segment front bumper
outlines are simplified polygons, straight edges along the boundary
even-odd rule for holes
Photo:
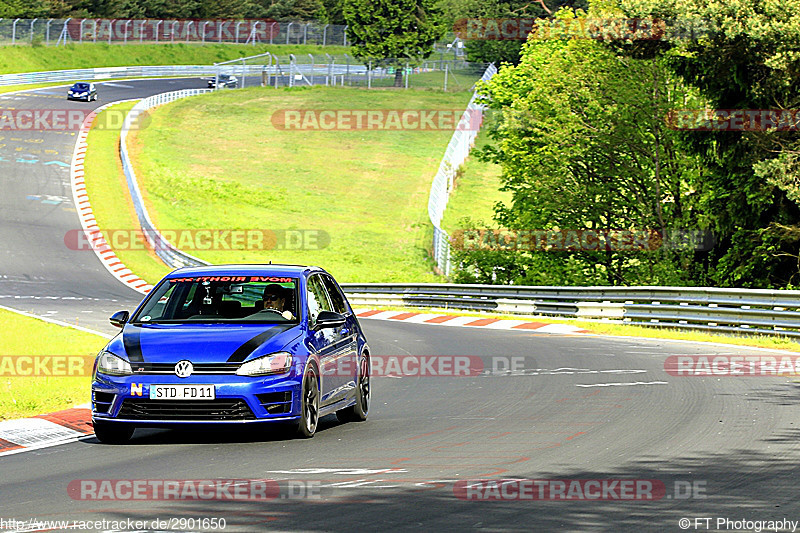
[[[92,417],[94,421],[129,423],[141,427],[165,427],[189,424],[246,424],[297,420],[300,416],[300,401],[301,381],[292,373],[278,376],[252,377],[224,374],[198,375],[183,379],[173,375],[137,375],[120,377],[98,374],[92,384]],[[215,385],[215,400],[149,400],[151,384],[172,385]]]

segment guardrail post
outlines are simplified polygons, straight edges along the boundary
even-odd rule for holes
[[[346,25],[344,26],[343,35],[343,46],[347,46],[347,31],[348,25]]]
[[[147,22],[147,20],[142,20],[139,27],[140,34],[139,37],[139,41],[141,45],[143,43],[144,33],[144,28]]]
[[[54,19],[50,19],[49,18],[46,24],[46,36],[45,43],[48,47],[49,46],[50,40],[50,28],[51,24]]]
[[[368,88],[371,88],[371,84],[372,80],[371,76],[372,70],[372,62],[370,59],[368,66],[367,76],[368,80]]]
[[[290,36],[291,28],[294,23],[292,22],[291,21],[287,27],[286,44],[289,44],[289,40]]]
[[[218,35],[218,43],[221,44],[222,42],[222,25],[223,25],[222,21],[218,21],[217,29]]]
[[[304,25],[303,32],[303,44],[306,45],[307,43],[307,30],[310,23],[308,23]]]
[[[296,64],[296,59],[294,55],[293,54],[289,54],[290,59],[289,72],[289,87],[293,87],[294,75],[294,71]]]
[[[127,44],[128,34],[128,28],[129,26],[132,22],[132,20],[128,20],[125,22],[124,31],[124,40],[123,44]]]
[[[117,20],[112,18],[109,22],[108,42],[109,46],[112,42],[113,28],[113,23]]]
[[[180,22],[176,20],[171,24],[171,30],[170,35],[171,39],[171,43],[174,44],[175,30],[175,26]]]
[[[235,43],[239,45],[239,41],[240,27],[245,22],[241,21],[237,23],[235,27]]]
[[[272,45],[273,43],[274,31],[273,29],[277,22],[273,22],[270,26],[270,44]]]
[[[97,26],[98,28],[97,20],[93,20],[93,43],[96,43],[97,41]]]
[[[83,39],[83,34],[84,30],[83,29],[83,25],[86,20],[87,19],[81,19],[81,21],[79,27],[79,43],[81,43],[82,45]]]
[[[159,37],[160,27],[163,22],[163,20],[159,20],[155,27],[155,43],[158,44],[159,42]]]
[[[189,41],[190,35],[190,29],[194,23],[194,21],[189,21],[186,25],[186,43],[190,42]]]
[[[33,18],[30,24],[30,32],[29,39],[30,37],[30,42],[33,42],[34,30],[34,25],[38,18]]]
[[[310,57],[311,61],[311,85],[314,85],[314,78],[315,62],[314,57],[313,55],[309,53],[308,56]]]
[[[246,69],[245,58],[242,58],[242,79],[241,88],[243,89],[245,86],[246,73]]]
[[[17,24],[21,19],[18,18],[14,20],[12,28],[12,44],[15,44],[16,40],[16,28]]]
[[[335,64],[335,59],[327,53],[325,53],[326,57],[328,61],[328,65],[326,77],[326,86],[327,86],[331,83],[329,82],[332,72],[332,67],[334,62]],[[333,86],[336,86],[335,79],[333,81]]]
[[[327,28],[328,28],[330,24],[325,24],[325,25],[323,29],[323,39],[322,46],[326,46]]]
[[[206,28],[210,21],[206,21],[203,23],[202,30],[202,43],[205,43],[206,33]]]

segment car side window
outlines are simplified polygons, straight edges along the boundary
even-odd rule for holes
[[[334,311],[341,314],[346,314],[348,311],[344,296],[339,288],[331,276],[322,276],[327,292],[330,297],[332,305]]]
[[[309,321],[311,324],[315,323],[317,317],[321,311],[332,311],[331,306],[328,300],[325,289],[319,275],[314,275],[308,278],[307,296]]]

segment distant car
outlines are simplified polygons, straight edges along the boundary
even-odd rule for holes
[[[88,102],[94,100],[98,99],[96,88],[94,83],[78,82],[73,85],[68,91],[67,96],[68,100],[84,100]]]
[[[365,421],[370,404],[370,355],[366,339],[345,295],[332,276],[319,267],[272,265],[195,266],[174,271],[159,282],[131,315],[122,310],[111,317],[111,323],[123,330],[102,349],[95,362],[92,386],[92,419],[96,438],[105,443],[127,442],[137,427],[179,428],[194,424],[288,424],[299,437],[313,437],[320,417],[334,412],[341,421]]]
[[[217,77],[208,79],[208,88],[236,88],[238,85],[238,80],[236,76],[225,74],[221,74]]]

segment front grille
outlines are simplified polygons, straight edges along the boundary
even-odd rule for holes
[[[256,419],[246,402],[239,399],[224,399],[197,401],[188,401],[132,399],[124,399],[118,418],[137,420],[178,420],[211,421],[248,420]]]
[[[93,391],[93,398],[94,410],[99,413],[108,413],[114,400],[116,394],[96,391]]]
[[[193,374],[234,374],[242,364],[240,363],[193,363]],[[175,374],[175,363],[132,363],[134,374]]]
[[[289,390],[285,392],[278,392],[259,394],[256,395],[259,401],[269,414],[279,414],[291,412],[292,394]]]

